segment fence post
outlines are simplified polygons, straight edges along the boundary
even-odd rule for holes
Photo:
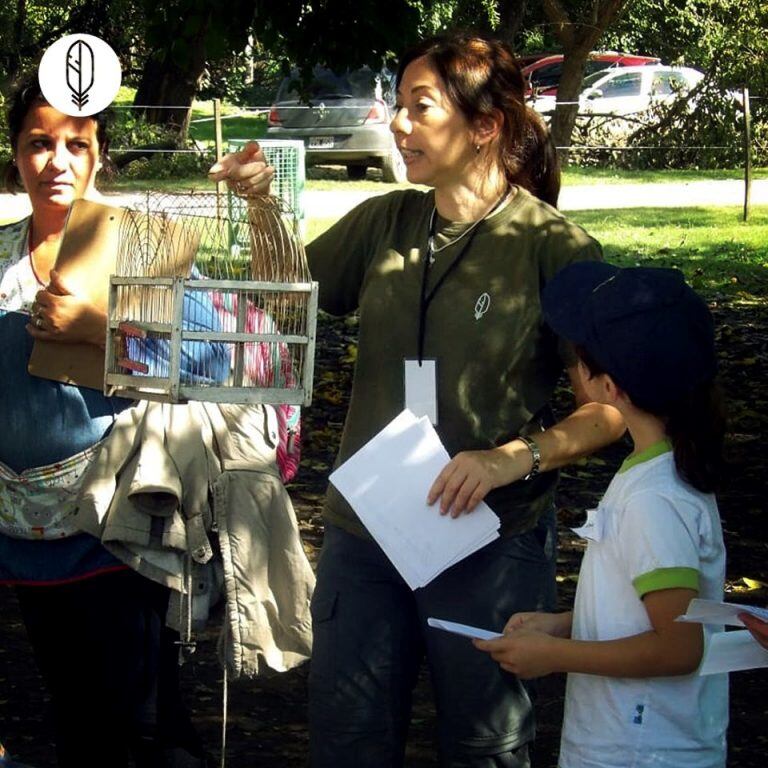
[[[752,168],[751,161],[751,118],[749,88],[745,85],[742,92],[743,96],[744,118],[744,177],[745,183],[744,198],[743,219],[746,223],[749,217],[751,197]]]
[[[221,160],[223,156],[223,139],[221,119],[221,100],[218,98],[213,99],[214,123],[215,157],[217,162]],[[223,201],[226,188],[226,183],[219,180],[216,184],[217,214],[219,219],[222,219]]]

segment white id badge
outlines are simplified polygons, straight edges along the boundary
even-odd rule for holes
[[[404,362],[405,406],[418,417],[427,416],[433,425],[437,425],[437,392],[436,359],[425,359],[419,364],[418,360],[407,358]]]

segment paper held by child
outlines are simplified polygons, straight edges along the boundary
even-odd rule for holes
[[[405,410],[329,476],[330,480],[352,507],[373,537],[412,589],[424,586],[445,570],[498,537],[500,520],[483,501],[470,513],[455,518],[440,514],[439,505],[427,505],[427,495],[434,480],[450,459],[428,418],[416,418],[412,412]]]
[[[761,646],[757,642],[747,630],[719,632],[711,636],[699,669],[699,675],[708,675],[768,667],[768,652]]]
[[[427,623],[430,627],[472,639],[489,640],[501,637],[501,633],[496,632],[459,623],[435,618],[428,618]]]
[[[768,609],[719,601],[696,598],[691,601],[685,614],[678,617],[675,621],[744,627],[744,623],[737,617],[739,613],[749,613],[764,621],[768,621]]]
[[[718,674],[750,669],[768,667],[768,652],[758,644],[748,631],[732,631],[728,632],[717,632],[710,637],[699,670],[700,675]],[[691,601],[685,614],[678,617],[675,621],[684,622],[745,627],[738,615],[742,613],[748,613],[768,622],[768,610],[758,607],[697,598]]]

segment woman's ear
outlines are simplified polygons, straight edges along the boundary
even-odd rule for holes
[[[499,135],[502,129],[504,120],[501,110],[493,109],[490,114],[481,116],[475,119],[473,131],[473,140],[476,146],[482,146],[491,142]]]

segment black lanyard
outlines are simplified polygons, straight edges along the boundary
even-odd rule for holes
[[[423,359],[427,314],[430,303],[447,278],[458,265],[465,255],[482,223],[480,222],[469,235],[464,244],[443,273],[428,293],[426,287],[430,263],[433,254],[432,245],[434,233],[430,229],[423,267],[420,295],[418,339],[418,362],[420,367]],[[494,212],[501,201],[493,208]],[[492,210],[484,219],[493,212]]]

